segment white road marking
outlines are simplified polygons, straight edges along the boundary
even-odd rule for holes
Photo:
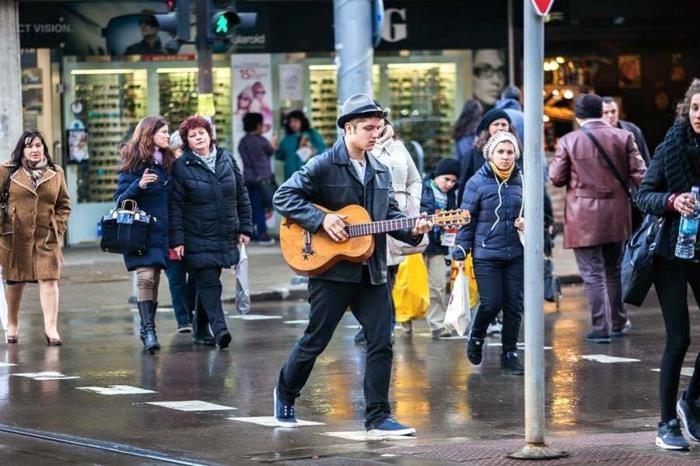
[[[681,370],[681,375],[683,376],[692,377],[694,372],[694,368],[692,367],[683,367]],[[657,372],[660,372],[660,368],[654,368],[650,370],[652,371]]]
[[[295,325],[296,324],[303,324],[305,325],[309,323],[309,320],[290,320],[288,321],[284,321],[285,324]]]
[[[146,403],[149,404],[177,410],[189,412],[202,411],[212,411],[235,410],[238,408],[221,405],[198,400],[189,400],[187,401],[182,401],[148,402]]]
[[[11,375],[15,376],[24,377],[39,381],[58,380],[63,380],[78,379],[80,376],[69,376],[59,372],[51,371],[44,371],[46,372],[24,373],[16,373]]]
[[[610,356],[602,354],[593,354],[591,355],[583,355],[579,357],[582,359],[606,364],[615,363],[621,363],[642,362],[638,359]]]
[[[263,416],[261,417],[228,417],[227,419],[240,422],[246,422],[264,426],[273,427],[279,427],[278,422],[274,417],[270,416]],[[300,427],[309,426],[313,426],[326,425],[322,423],[297,419],[298,424]]]
[[[325,432],[320,434],[322,435],[340,438],[348,440],[359,441],[393,440],[415,440],[416,436],[403,436],[374,434],[364,431],[347,431],[345,432]]]
[[[122,395],[145,394],[152,394],[157,392],[155,391],[144,389],[137,387],[125,385],[111,385],[107,387],[91,386],[79,387],[75,387],[79,390],[91,391],[103,395]]]
[[[249,314],[247,315],[229,315],[229,318],[233,319],[246,320],[248,321],[263,320],[282,319],[282,316],[273,316],[263,315]]]

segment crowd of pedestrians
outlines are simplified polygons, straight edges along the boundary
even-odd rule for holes
[[[472,260],[478,298],[467,337],[466,355],[471,364],[480,365],[490,323],[502,322],[501,368],[506,375],[524,375],[517,348],[523,309],[524,204],[522,146],[524,131],[519,89],[510,86],[485,114],[479,100],[467,101],[453,130],[455,154],[441,160],[423,178],[381,105],[363,93],[350,97],[343,105],[337,124],[344,135],[328,150],[301,110],[286,114],[283,141],[266,140],[263,114],[249,113],[244,116],[245,135],[240,142],[241,168],[227,148],[217,146],[211,121],[191,115],[171,134],[164,118],[150,115],[140,120],[130,139],[119,148],[121,159],[114,201],[118,206],[129,200],[157,219],[149,233],[149,247],[145,253],[123,255],[126,269],[136,274],[140,337],[147,352],[160,350],[155,326],[161,270],[168,278],[179,332],[193,332],[193,342],[225,349],[232,342],[222,307],[221,272],[238,264],[240,248],[252,241],[271,242],[266,223],[273,209],[313,233],[323,231],[336,242],[348,239],[343,216],[319,210],[319,205],[335,211],[352,204],[363,205],[374,221],[418,217],[413,228],[375,236],[375,252],[361,264],[342,260],[309,281],[309,324],[281,369],[273,395],[277,421],[288,428],[297,426],[294,403],[348,307],[363,327],[355,339],[366,345],[365,398],[366,430],[406,435],[416,431],[391,417],[389,393],[395,313],[392,295],[398,269],[409,255],[420,254],[428,282],[427,325],[435,339],[454,334],[445,323],[451,268]],[[677,401],[681,366],[690,341],[687,284],[700,297],[699,241],[690,259],[679,259],[674,251],[682,216],[698,215],[700,208],[690,188],[700,185],[700,80],[694,80],[678,110],[676,119],[652,157],[639,127],[620,118],[616,100],[591,94],[578,95],[574,107],[577,128],[559,140],[547,175],[553,186],[566,188],[563,247],[573,249],[591,314],[591,329],[583,338],[590,343],[608,343],[631,332],[632,325],[623,303],[620,259],[635,226],[634,213],[662,218],[654,261],[654,282],[667,332],[660,376],[661,417],[656,444],[665,449],[688,449],[681,426],[695,442],[700,440],[700,375],[694,375]],[[7,344],[19,343],[18,313],[25,283],[38,282],[47,345],[62,345],[57,324],[62,239],[71,209],[63,171],[54,164],[42,135],[34,131],[24,132],[9,160],[0,166],[0,256],[8,305]],[[469,210],[472,222],[460,229],[438,228],[426,215],[458,208]],[[284,164],[284,181],[278,189],[273,168],[275,158]],[[545,196],[546,235],[551,235],[551,201]],[[411,334],[416,318],[399,322],[403,331]]]

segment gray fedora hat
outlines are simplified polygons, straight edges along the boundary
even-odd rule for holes
[[[355,94],[347,99],[342,105],[341,114],[337,121],[338,127],[343,128],[345,123],[351,120],[351,119],[370,114],[382,114],[381,118],[386,118],[387,112],[379,105],[367,94]]]

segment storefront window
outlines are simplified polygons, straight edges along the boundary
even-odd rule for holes
[[[386,65],[390,91],[389,102],[391,121],[400,136],[407,140],[416,140],[422,147],[425,154],[425,167],[432,168],[439,159],[448,156],[453,153],[450,133],[453,120],[457,70],[456,63],[402,63]]]
[[[129,138],[140,118],[146,115],[147,77],[145,70],[74,70],[72,73],[75,99],[71,104],[71,111],[74,118],[69,127],[67,136],[69,160],[78,164],[78,202],[111,202],[116,186],[120,144]]]
[[[197,69],[158,69],[160,114],[169,122],[171,132],[176,130],[181,122],[188,117],[197,113]],[[231,129],[232,125],[231,96],[231,68],[213,68],[214,101],[216,113],[214,119],[216,131],[217,144],[222,147],[231,148]]]
[[[327,146],[332,146],[337,139],[338,135],[338,130],[336,123],[338,115],[337,100],[337,75],[336,66],[332,65],[309,65],[309,76],[311,107],[311,115],[310,120],[313,128],[317,130],[323,137]],[[374,94],[379,96],[379,85],[380,81],[379,76],[380,71],[379,66],[375,65],[373,71]]]

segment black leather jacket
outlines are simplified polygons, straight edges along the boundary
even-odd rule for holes
[[[311,203],[317,204],[334,211],[352,204],[361,205],[367,210],[374,221],[403,218],[391,188],[391,174],[387,168],[368,153],[364,185],[360,180],[355,169],[350,162],[344,139],[340,139],[328,150],[313,158],[279,187],[273,199],[274,206],[280,215],[299,224],[305,229],[314,233],[321,228],[325,214]],[[374,253],[367,261],[371,283],[375,285],[386,283],[386,234],[376,234]],[[362,264],[342,261],[315,278],[341,282],[360,283],[362,278]],[[412,236],[409,229],[388,233],[403,242],[416,245],[421,241],[422,235]]]

